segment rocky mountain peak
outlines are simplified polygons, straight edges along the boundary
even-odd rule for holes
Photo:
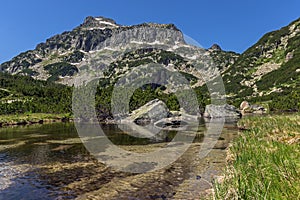
[[[222,51],[221,47],[217,44],[213,44],[209,49],[209,50],[218,51]]]
[[[80,25],[79,28],[84,29],[101,29],[110,28],[110,29],[119,27],[119,26],[113,19],[107,18],[101,16],[97,17],[87,16],[89,17],[86,17],[83,23],[83,24]]]

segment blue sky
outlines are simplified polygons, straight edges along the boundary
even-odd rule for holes
[[[238,52],[242,52],[256,42],[264,33],[277,29],[288,24],[292,21],[300,17],[300,0],[244,0],[186,0],[182,1],[170,0],[53,0],[49,1],[33,0],[11,0],[0,2],[0,63],[8,60],[22,52],[30,49],[34,49],[37,44],[44,41],[49,37],[67,30],[70,30],[82,23],[86,16],[102,16],[113,18],[118,24],[131,25],[146,22],[169,23],[173,23],[187,35],[193,38],[205,48],[210,47],[213,43],[217,43],[224,49]]]

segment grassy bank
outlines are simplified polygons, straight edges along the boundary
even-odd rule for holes
[[[242,119],[238,124],[247,130],[241,132],[239,137],[233,143],[228,152],[228,165],[226,169],[224,179],[215,184],[214,193],[216,199],[300,199],[300,114],[262,117],[251,117]]]
[[[31,113],[27,114],[23,114],[5,115],[0,115],[0,127],[15,125],[22,125],[40,123],[54,122],[61,121],[67,121],[71,119],[71,115],[69,114],[57,114],[39,113]]]

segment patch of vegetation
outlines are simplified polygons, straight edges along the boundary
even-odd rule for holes
[[[72,76],[76,73],[77,73],[78,71],[77,67],[68,63],[64,62],[57,62],[59,63],[55,63],[44,66],[44,69],[48,71],[51,75],[51,77],[47,80],[51,81],[55,81],[59,79],[59,76]]]
[[[284,88],[282,92],[278,93],[279,92],[274,92],[268,95],[257,97],[252,98],[251,101],[256,102],[264,102],[268,101],[269,107],[270,107],[270,111],[299,111],[300,109],[300,87],[299,87],[295,89],[293,88]]]
[[[276,87],[280,87],[283,85],[281,84],[286,84],[293,83],[300,76],[300,72],[296,72],[297,69],[299,69],[300,57],[300,51],[294,53],[295,56],[290,60],[286,63],[285,63],[279,68],[265,75],[257,82],[257,86],[260,91],[264,90],[268,90],[269,88]]]
[[[223,81],[225,86],[226,92],[227,94],[232,93],[236,94],[238,90],[239,91],[244,87],[241,84],[241,82],[244,78],[244,76],[240,74],[234,75],[236,76],[231,76],[227,74],[226,73],[223,77]]]
[[[35,76],[39,74],[39,73],[31,69],[27,68],[25,69],[24,69],[20,72],[19,73],[19,74],[23,74],[31,76]]]
[[[128,63],[128,67],[131,68],[137,67],[143,65],[154,62],[149,58],[146,58],[144,59],[132,61]]]
[[[4,73],[0,73],[0,88],[4,88],[9,90],[12,95],[10,104],[6,101],[0,101],[0,114],[11,114],[31,112],[32,113],[70,113],[72,104],[71,100],[72,96],[72,88],[64,85],[52,83],[46,81],[36,80],[30,77],[26,76],[16,75],[12,75]]]
[[[68,55],[63,58],[63,59],[65,62],[76,63],[80,62],[84,56],[84,53],[80,52],[82,51],[76,50],[75,51]]]
[[[188,81],[189,81],[191,85],[194,85],[196,82],[197,84],[198,78],[194,76],[191,74],[183,72],[180,72],[180,74],[182,74],[187,80]]]
[[[183,63],[184,61],[184,60],[181,56],[169,51],[161,51],[159,54],[158,60],[157,61],[162,64],[167,65],[172,62],[176,65],[180,64],[178,63]]]
[[[224,70],[223,67],[231,65],[231,62],[235,62],[239,56],[240,55],[234,52],[228,51],[213,51],[210,53],[210,57],[211,56],[215,66],[217,66],[218,70],[222,71]]]
[[[9,95],[11,94],[6,90],[4,90],[0,88],[0,99],[1,99],[8,96]]]
[[[220,183],[215,183],[215,199],[299,199],[300,189],[300,153],[299,149],[300,141],[300,115],[297,114],[288,116],[251,117],[242,119],[239,123],[239,126],[249,129],[241,133],[239,137],[234,141],[232,146],[229,151],[228,160],[229,164],[225,172],[224,180]]]

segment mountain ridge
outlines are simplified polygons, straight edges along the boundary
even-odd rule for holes
[[[46,80],[49,76],[49,73],[42,69],[45,65],[57,62],[66,62],[72,65],[81,62],[85,54],[95,50],[99,49],[99,44],[114,34],[124,31],[124,30],[142,27],[158,27],[158,28],[174,30],[172,37],[177,37],[178,43],[185,43],[181,31],[173,24],[166,24],[146,23],[128,26],[123,26],[116,24],[115,20],[101,17],[93,17],[89,16],[84,21],[84,22],[70,31],[66,31],[60,34],[55,35],[43,42],[37,45],[35,49],[24,52],[16,56],[11,60],[1,64],[0,66],[2,70],[12,74],[20,73],[20,74],[32,76],[38,79]],[[101,22],[105,22],[103,27]],[[233,52],[229,53],[235,56]],[[225,65],[220,68],[226,67]]]

